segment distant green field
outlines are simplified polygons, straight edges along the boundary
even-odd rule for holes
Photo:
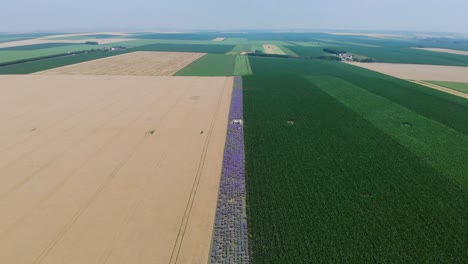
[[[326,44],[319,42],[310,42],[296,41],[292,41],[289,43],[292,43],[298,46],[309,47],[318,47],[326,45]]]
[[[205,33],[206,34],[198,33],[180,33],[176,34],[172,33],[150,33],[148,34],[144,34],[136,36],[136,38],[141,39],[160,39],[181,40],[210,40],[214,39],[218,37],[223,37],[223,36],[219,34]]]
[[[248,75],[252,74],[252,69],[251,69],[248,56],[238,55],[207,54],[189,65],[182,69],[174,75],[177,76],[237,76]]]
[[[443,65],[462,66],[468,66],[468,56],[463,56],[454,54],[440,53],[403,47],[381,47],[377,48],[352,45],[340,45],[341,48],[351,53],[362,55],[378,60],[379,62],[400,63],[423,64]]]
[[[468,83],[449,82],[437,81],[425,81],[427,82],[442,86],[447,88],[462,92],[468,94]]]
[[[243,45],[238,45],[234,47],[231,51],[228,52],[228,54],[236,55],[240,54],[244,52],[249,53],[254,53],[259,51],[260,52],[264,53],[265,51],[262,44],[241,44]]]
[[[246,38],[226,38],[223,42],[239,43],[247,42],[249,40]]]
[[[236,57],[238,56],[215,54],[208,54],[190,64],[176,73],[175,76],[230,76],[234,75],[234,71],[236,67]],[[239,65],[239,69],[241,68]]]
[[[314,85],[315,80],[309,81],[298,75],[282,75],[272,71],[270,75],[256,75],[244,77],[244,121],[245,131],[248,217],[252,263],[453,263],[462,263],[466,260],[465,243],[467,234],[466,213],[467,192],[448,175],[438,170],[386,133],[400,125],[402,121],[412,116],[416,121],[414,125],[430,126],[430,122],[395,105],[380,113],[395,115],[398,125],[392,125],[390,117],[380,128],[328,94],[324,90],[336,88],[334,83],[320,83],[321,89]],[[270,70],[269,64],[271,60],[251,58],[253,72]],[[379,104],[379,99],[363,107],[365,112],[376,111],[373,115],[378,115],[380,110],[369,106]],[[339,69],[329,68],[332,74],[339,74]],[[340,90],[351,89],[351,95],[355,85]],[[366,99],[378,99],[377,95]],[[445,131],[446,135],[451,135],[452,131]]]
[[[17,46],[4,48],[0,48],[0,52],[5,51],[28,51],[44,49],[57,48],[75,46],[77,46],[77,44],[69,43],[47,43],[45,44],[37,44],[21,46]],[[88,48],[92,48],[92,46],[88,45]]]
[[[104,34],[94,34],[96,35],[90,34],[92,35],[81,35],[77,36],[59,37],[53,38],[51,39],[58,40],[75,40],[94,39],[99,39],[118,38],[116,39],[123,38],[127,38],[127,36],[120,35]]]
[[[0,43],[3,42],[15,41],[22,40],[30,39],[48,36],[49,35],[53,35],[53,33],[34,33],[16,34],[1,34],[0,32]]]
[[[131,40],[120,42],[113,43],[114,46],[120,45],[129,48],[155,44],[167,44],[190,45],[214,45],[218,46],[222,45],[231,46],[238,45],[244,42],[243,40],[232,39],[228,39],[220,42],[216,42],[209,40],[183,40],[163,39],[139,39],[135,40]]]
[[[27,38],[10,37],[6,36],[0,36],[0,43],[7,42],[22,40],[27,39]]]
[[[468,66],[468,56],[464,56],[453,54],[430,52],[432,51],[419,50],[412,48],[420,46],[452,48],[462,50],[468,49],[468,44],[460,44],[446,43],[448,40],[440,40],[436,42],[431,42],[428,40],[404,39],[383,39],[355,36],[341,36],[315,33],[313,34],[304,34],[302,38],[297,35],[291,35],[290,43],[298,45],[300,47],[287,47],[299,55],[309,57],[319,56],[320,50],[326,47],[331,47],[344,50],[350,53],[372,58],[380,62],[399,63],[426,64],[461,66]],[[282,37],[286,38],[286,35]]]
[[[226,53],[231,50],[235,46],[227,45],[209,45],[187,44],[154,44],[150,45],[142,46],[134,48],[134,50],[143,51],[158,51],[181,52],[194,52],[203,53],[222,54]]]
[[[325,52],[323,51],[324,47],[320,46],[309,47],[297,46],[288,47],[288,49],[289,49],[298,55],[302,56],[303,57],[309,57],[314,58],[319,57],[325,55]]]
[[[249,57],[244,55],[237,55],[236,58],[234,73],[235,76],[251,75],[252,73],[252,71],[249,60]]]
[[[279,46],[279,47],[286,55],[294,57],[297,57],[298,55],[290,49],[284,46]]]
[[[3,51],[0,48],[0,63],[13,61],[31,58],[40,57],[57,54],[87,50],[104,48],[105,47],[110,47],[110,45],[88,45],[82,44],[80,45],[69,45],[56,47],[39,49],[33,50],[9,50]]]

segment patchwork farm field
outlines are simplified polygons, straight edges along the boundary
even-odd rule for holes
[[[168,52],[134,52],[121,55],[72,65],[40,72],[37,74],[58,74],[67,75],[71,74],[78,75],[130,75],[153,76],[170,76],[194,61],[205,55],[202,53],[190,53]]]
[[[69,34],[32,34],[0,35],[0,102],[0,213],[0,263],[241,263],[467,263],[468,211],[468,99],[467,91],[468,41],[436,35],[427,37],[408,33],[258,32],[188,32],[184,33],[112,32]],[[336,53],[349,53],[353,62],[344,61]],[[83,45],[88,39],[100,42]],[[10,75],[37,73],[29,76]]]
[[[74,52],[93,49],[94,47],[90,45],[81,44],[73,45],[58,45],[60,46],[46,44],[44,47],[50,46],[51,47],[36,49],[37,45],[33,45],[28,47],[26,46],[21,49],[19,47],[15,47],[13,51],[12,48],[8,48],[5,50],[0,49],[0,63],[4,63],[34,58],[40,57],[44,57],[57,54],[65,54],[70,52]],[[107,46],[100,46],[100,48],[109,47]]]
[[[163,51],[184,52],[204,53],[223,54],[229,52],[235,46],[229,45],[213,45],[191,44],[153,44],[151,45],[147,45],[136,48],[140,51]],[[212,43],[217,43],[216,41]]]
[[[71,40],[63,39],[65,40],[57,39],[33,39],[21,40],[9,42],[0,43],[0,50],[5,49],[12,49],[16,47],[18,48],[20,47],[45,44],[74,44],[76,45],[83,44],[88,41],[94,42],[98,42],[100,44],[109,44],[126,41],[130,41],[132,39],[124,39],[120,38],[106,39],[88,38],[86,39],[81,39]]]
[[[4,66],[0,66],[0,75],[23,74],[28,74],[43,71],[74,64],[115,56],[127,53],[129,51],[120,51],[116,52],[94,52],[65,56],[50,58],[46,58],[34,61],[29,61],[21,63]]]
[[[108,263],[207,263],[209,255],[226,133],[229,106],[233,83],[232,78],[109,76],[57,76],[31,75],[27,76],[0,76],[0,120],[2,124],[0,141],[0,263],[92,263],[105,258]]]

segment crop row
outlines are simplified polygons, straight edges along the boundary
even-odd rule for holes
[[[468,198],[466,190],[456,183],[442,171],[436,169],[359,115],[323,91],[310,82],[297,75],[279,75],[272,71],[270,75],[256,75],[244,77],[244,106],[247,188],[250,258],[251,263],[466,263],[466,202]],[[259,72],[262,65],[255,63],[253,70]],[[268,60],[264,58],[264,67],[271,70]]]

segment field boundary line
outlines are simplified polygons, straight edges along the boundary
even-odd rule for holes
[[[198,189],[199,184],[204,168],[206,156],[211,139],[213,131],[221,105],[222,99],[225,93],[226,87],[226,83],[231,79],[227,77],[224,84],[217,103],[216,110],[211,121],[210,128],[202,150],[202,153],[196,175],[185,211],[173,249],[169,263],[177,263],[178,259],[185,235],[185,232],[188,224],[195,199]],[[177,252],[174,256],[176,249],[177,247]]]
[[[419,80],[407,80],[409,81],[416,84],[422,85],[426,87],[441,91],[447,93],[457,96],[467,99],[468,99],[468,94],[445,87],[438,85],[434,84]]]

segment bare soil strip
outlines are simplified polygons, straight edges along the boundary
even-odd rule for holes
[[[431,65],[409,64],[376,63],[368,63],[346,62],[346,63],[371,70],[403,79],[412,80],[423,80],[446,81],[466,83],[468,82],[468,67],[449,66]]]
[[[409,80],[411,81],[418,84],[423,85],[427,87],[441,91],[455,95],[461,97],[468,99],[468,94],[467,94],[457,91],[441,86],[434,84],[422,81],[414,80]]]
[[[286,55],[279,47],[275,45],[265,44],[263,47],[266,53],[269,54]]]
[[[44,71],[35,74],[62,75],[128,75],[151,76],[167,76],[172,75],[189,64],[203,56],[204,53],[163,52],[162,52],[135,52],[111,57],[67,66]]]
[[[450,49],[436,48],[413,48],[415,49],[431,51],[436,52],[446,53],[453,54],[464,55],[468,55],[468,51],[463,51]]]
[[[213,41],[218,42],[223,41],[227,38],[223,38],[219,37],[220,38],[216,38],[211,41]]]
[[[0,76],[0,100],[16,102],[0,106],[10,111],[0,113],[2,128],[0,136],[0,257],[0,263],[169,263],[171,256],[178,252],[176,263],[208,263],[210,249],[228,120],[229,104],[234,80],[229,77],[156,77],[134,76],[61,76],[25,75],[21,76]]]

